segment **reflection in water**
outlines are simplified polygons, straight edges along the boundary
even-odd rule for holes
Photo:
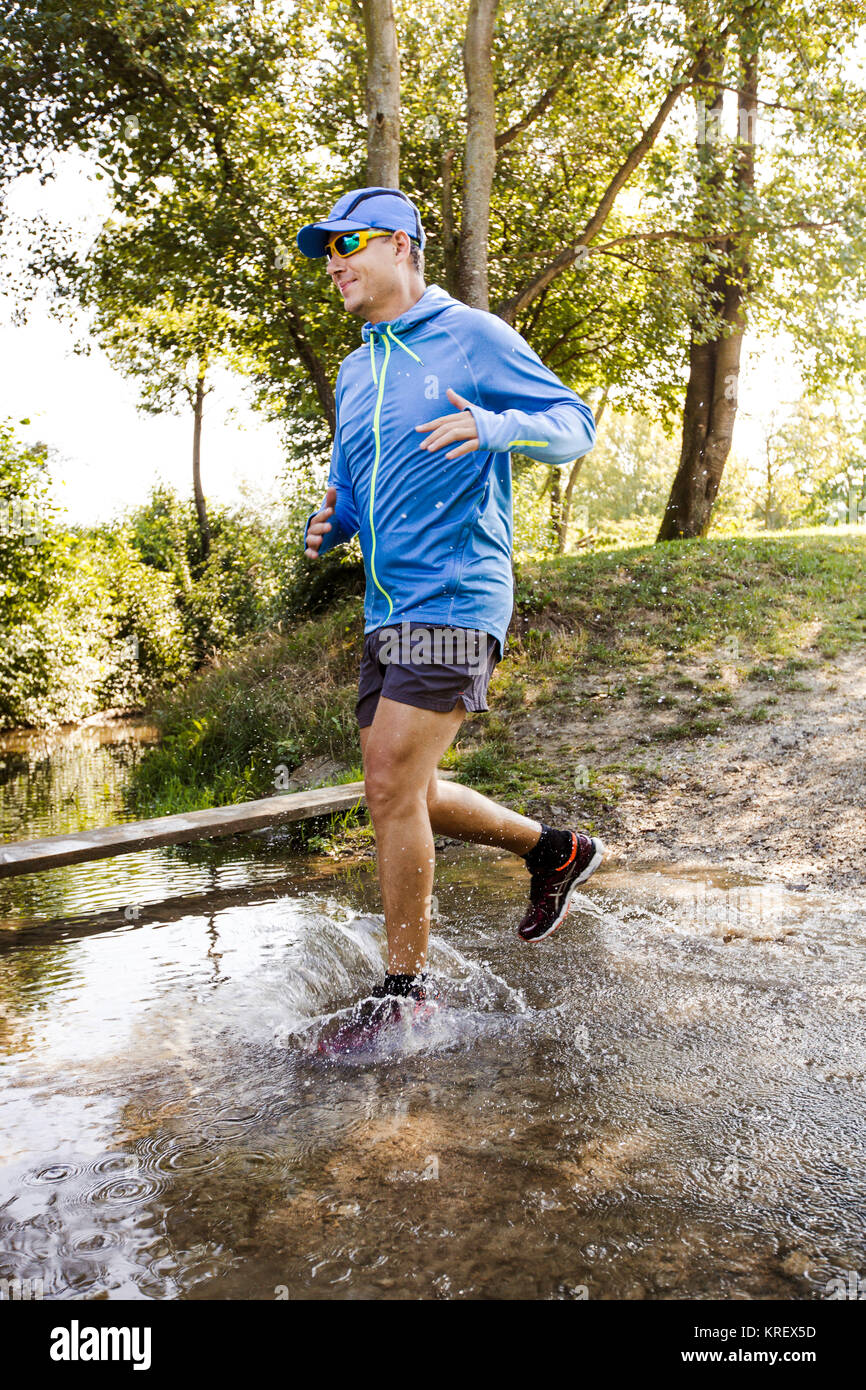
[[[130,767],[148,744],[152,744],[158,736],[155,727],[143,720],[129,719],[112,723],[59,729],[55,732],[27,731],[0,733],[0,828],[4,839],[23,839],[71,832],[133,818],[123,811],[122,793]]]
[[[290,857],[275,835],[143,855],[138,878],[124,879],[124,859],[59,872],[35,912],[12,879],[0,945],[0,1278],[41,1279],[48,1298],[498,1297],[561,1298],[822,1298],[831,1278],[864,1269],[862,1115],[864,1063],[862,948],[866,915],[862,897],[794,893],[706,868],[658,874],[602,870],[579,897],[563,929],[545,945],[527,949],[514,936],[528,879],[520,862],[491,850],[452,849],[438,862],[432,968],[444,986],[445,1005],[427,1033],[376,1061],[315,1058],[308,1045],[325,1019],[380,976],[385,945],[372,866],[335,867]]]
[[[123,792],[132,766],[158,735],[154,727],[142,720],[131,719],[104,725],[88,725],[51,732],[25,731],[0,734],[0,836],[5,841],[47,837],[135,819],[124,807]],[[117,860],[108,870],[105,864],[82,866],[73,880],[64,869],[0,882],[0,925],[22,917],[59,915],[65,910],[67,885],[90,884],[92,896],[98,898],[100,886],[114,895],[122,879],[131,889],[147,862],[145,856],[134,856],[137,863],[123,863],[119,873]],[[135,901],[134,896],[120,899],[124,902]]]

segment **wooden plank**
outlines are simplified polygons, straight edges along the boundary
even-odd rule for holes
[[[172,815],[28,841],[8,842],[0,848],[0,879],[167,845],[254,831],[282,823],[308,819],[365,804],[363,780],[350,783],[279,795],[254,801]],[[437,775],[446,781],[454,777],[453,771],[440,770]]]

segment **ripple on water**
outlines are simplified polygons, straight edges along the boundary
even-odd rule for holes
[[[166,1189],[168,1182],[155,1174],[137,1172],[98,1184],[88,1189],[82,1200],[91,1204],[124,1207],[135,1207],[148,1200],[155,1197]]]
[[[27,1175],[25,1181],[33,1185],[59,1185],[79,1176],[86,1171],[85,1166],[69,1162],[50,1164]]]
[[[165,1174],[180,1173],[201,1173],[213,1170],[221,1166],[225,1161],[223,1155],[210,1149],[203,1143],[178,1139],[170,1150],[164,1151],[156,1160],[159,1170]]]
[[[73,1235],[66,1244],[66,1248],[75,1255],[81,1255],[99,1257],[108,1250],[118,1248],[122,1241],[121,1231],[94,1227],[95,1228],[80,1230]]]

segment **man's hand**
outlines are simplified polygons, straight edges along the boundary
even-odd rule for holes
[[[421,450],[435,451],[456,441],[465,441],[445,455],[446,459],[454,459],[479,449],[479,441],[473,416],[468,407],[470,403],[449,387],[446,394],[450,402],[458,408],[459,413],[446,415],[416,426],[416,431],[430,431],[428,438],[419,446]]]
[[[307,528],[305,556],[315,559],[318,555],[324,533],[331,530],[331,525],[327,518],[333,515],[336,506],[337,496],[337,491],[335,487],[329,487],[326,492],[325,505],[323,509],[312,517]]]

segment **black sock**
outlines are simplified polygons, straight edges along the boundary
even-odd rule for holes
[[[409,997],[412,987],[418,978],[415,974],[386,973],[383,988],[385,995],[404,997]]]
[[[562,866],[573,851],[573,836],[570,830],[558,830],[542,823],[542,830],[540,839],[530,852],[524,857],[527,868],[531,873],[545,872]]]

